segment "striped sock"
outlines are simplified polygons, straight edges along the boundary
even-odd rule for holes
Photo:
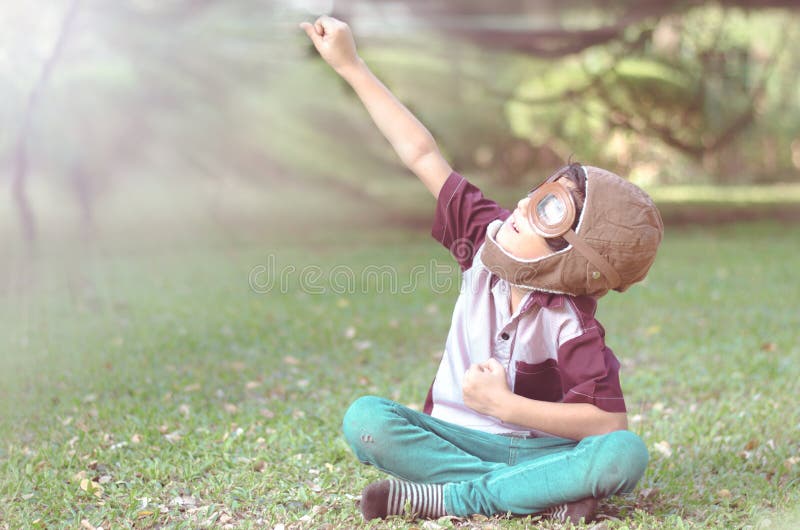
[[[598,500],[592,497],[588,497],[578,501],[570,502],[550,507],[541,514],[552,520],[563,522],[569,521],[577,525],[582,521],[587,523],[594,518],[598,505]]]
[[[397,480],[384,480],[368,485],[362,493],[361,507],[362,513],[365,519],[383,518],[390,515],[401,515],[405,513],[405,507],[408,502],[410,506],[410,513],[416,517],[431,519],[438,518],[446,515],[443,497],[443,486],[439,484],[420,484]]]

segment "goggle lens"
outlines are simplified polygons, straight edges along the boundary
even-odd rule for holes
[[[567,216],[567,209],[565,203],[553,194],[549,193],[540,200],[536,206],[537,216],[546,224],[551,226],[559,224]]]

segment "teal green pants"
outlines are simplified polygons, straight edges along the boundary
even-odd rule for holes
[[[343,421],[344,435],[358,459],[398,478],[413,482],[444,484],[444,500],[447,513],[457,516],[505,514],[525,515],[540,512],[552,506],[589,497],[601,498],[631,491],[643,474],[648,461],[647,447],[637,435],[625,430],[585,438],[578,442],[561,438],[520,438],[485,433],[442,421],[383,398],[365,396],[355,401],[347,411]]]

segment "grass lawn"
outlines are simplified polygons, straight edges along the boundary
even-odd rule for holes
[[[42,255],[32,261],[8,257],[0,267],[5,282],[0,289],[0,528],[351,528],[364,526],[355,501],[364,485],[381,477],[374,469],[358,464],[340,435],[340,418],[350,402],[362,394],[378,394],[419,408],[438,364],[458,288],[458,275],[446,252],[421,233],[372,230],[354,234],[348,243],[319,239],[313,251],[289,244],[227,243],[223,240],[136,251],[102,246],[70,254]],[[800,523],[800,408],[797,404],[799,371],[800,230],[794,225],[759,223],[669,230],[650,278],[623,295],[612,293],[601,302],[599,316],[607,331],[607,341],[621,360],[631,428],[642,436],[652,453],[648,471],[634,494],[601,503],[602,528],[788,528]],[[372,527],[401,528],[551,528],[559,525],[530,519],[480,518],[422,523],[396,518]],[[394,287],[387,277],[364,272],[369,266],[396,267]]]

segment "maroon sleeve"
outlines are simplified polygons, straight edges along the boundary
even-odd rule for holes
[[[495,219],[505,220],[511,213],[491,200],[484,197],[481,191],[456,172],[452,172],[439,192],[434,222],[431,233],[434,238],[449,249],[464,271],[470,267],[475,253],[483,242],[487,226]]]
[[[572,403],[590,403],[607,412],[627,412],[619,380],[619,363],[611,350],[605,345],[601,326],[597,325],[590,328],[585,333],[562,344],[558,349],[558,362],[564,395],[563,402]]]

